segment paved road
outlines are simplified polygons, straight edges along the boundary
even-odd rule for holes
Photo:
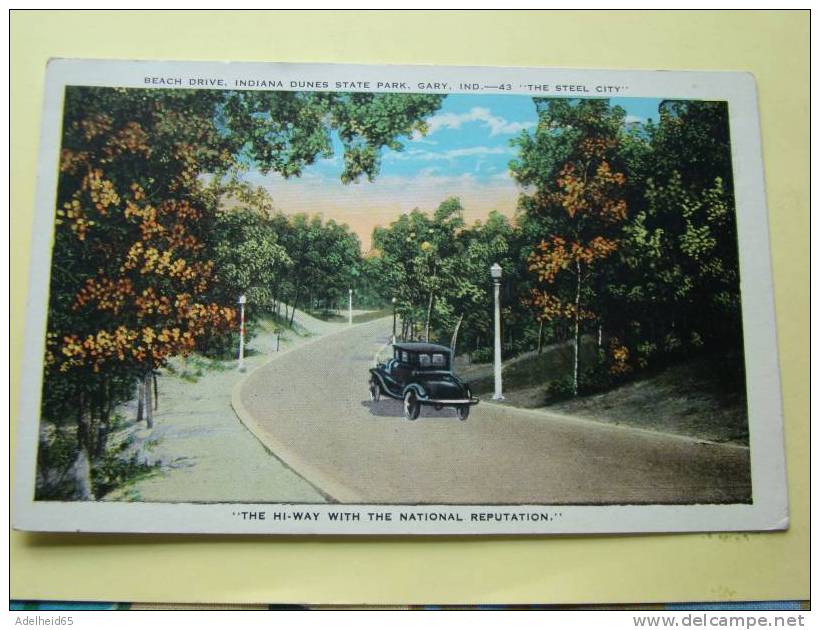
[[[400,402],[387,399],[373,404],[367,394],[368,367],[372,366],[374,354],[387,342],[392,320],[382,319],[332,333],[256,369],[234,393],[234,405],[245,423],[272,452],[327,495],[331,501],[370,503],[585,504],[594,503],[718,503],[748,501],[750,494],[749,449],[708,443],[539,412],[511,409],[484,401],[474,408],[467,422],[459,422],[452,410],[425,408],[417,421],[404,420]]]

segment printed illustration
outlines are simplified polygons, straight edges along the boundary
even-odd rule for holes
[[[617,96],[573,98],[519,94],[305,91],[67,86],[64,97],[35,490],[37,502],[508,505],[750,504],[752,497],[738,243],[728,102]]]

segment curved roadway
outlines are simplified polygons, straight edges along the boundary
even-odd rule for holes
[[[747,448],[699,442],[695,440],[582,420],[543,412],[514,409],[484,401],[474,408],[467,422],[459,422],[453,410],[424,408],[416,422],[404,420],[400,403],[389,399],[371,403],[367,393],[368,370],[377,352],[387,343],[392,321],[388,318],[337,330],[281,356],[255,370],[234,391],[234,405],[241,419],[269,450],[333,501],[345,503],[530,504],[733,503],[750,501],[749,452]]]

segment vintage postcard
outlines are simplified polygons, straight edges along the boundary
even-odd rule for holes
[[[779,379],[757,100],[753,76],[735,73],[597,71],[506,68],[53,60],[47,68],[14,491],[13,526],[38,531],[324,534],[531,534],[784,529],[788,524]]]

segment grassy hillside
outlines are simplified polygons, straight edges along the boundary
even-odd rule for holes
[[[572,370],[572,344],[562,344],[547,348],[541,356],[530,352],[506,363],[503,372],[503,388],[506,404],[571,415],[606,423],[619,424],[713,441],[748,444],[748,429],[745,390],[742,379],[725,371],[719,357],[704,357],[669,366],[604,392],[561,401],[553,400],[547,390],[551,381],[566,377]],[[482,399],[489,399],[493,389],[492,364],[475,364],[470,366],[457,366],[456,370]],[[592,341],[588,340],[582,347],[582,362],[590,361],[596,350]]]
[[[622,424],[699,438],[717,442],[730,442],[748,444],[748,427],[745,394],[744,388],[733,383],[721,373],[719,364],[713,360],[702,358],[666,368],[653,376],[626,384],[608,392],[551,405],[551,410],[617,424]]]
[[[340,323],[348,323],[348,312],[345,310],[334,311],[320,310],[311,310],[305,311],[313,317],[327,322]],[[392,309],[387,308],[378,310],[353,310],[353,324],[363,323],[391,315],[392,315]]]
[[[528,352],[506,361],[503,366],[504,391],[516,392],[516,405],[526,407],[538,407],[547,404],[549,400],[546,387],[548,383],[571,375],[573,356],[573,347],[571,342],[545,347],[542,353]],[[457,358],[456,365],[456,373],[469,383],[473,391],[478,394],[492,393],[494,386],[492,363],[465,365]],[[581,345],[581,363],[587,365],[595,359],[596,346],[592,338],[585,338]]]

